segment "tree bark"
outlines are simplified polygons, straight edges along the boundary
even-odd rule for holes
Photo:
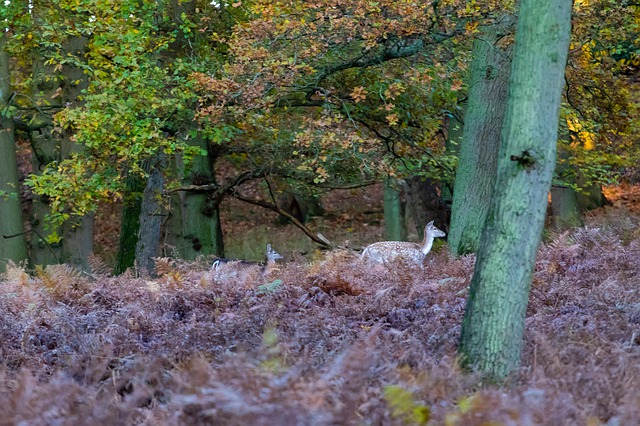
[[[559,108],[570,36],[572,2],[568,0],[521,0],[507,106],[498,159],[498,171],[494,194],[480,244],[461,331],[460,351],[463,362],[468,368],[480,370],[491,380],[502,380],[519,366],[531,278],[545,217],[548,195],[555,165]]]
[[[451,115],[446,123],[447,129],[447,136],[445,144],[446,154],[458,157],[462,143],[464,130],[464,117],[467,106],[467,101],[465,100],[460,106],[457,115]],[[448,181],[443,185],[442,192],[442,197],[443,201],[447,206],[450,211],[453,203],[453,189],[455,176],[454,179]]]
[[[427,223],[433,220],[436,226],[446,232],[448,231],[449,217],[449,211],[445,203],[442,198],[441,186],[441,182],[433,180],[429,178],[413,177],[406,180],[406,189],[409,209],[414,220],[415,226],[420,239],[424,238],[424,228]]]
[[[29,234],[29,241],[28,241],[31,265],[45,265],[62,263],[62,242],[48,243],[47,241],[52,231],[46,224],[46,217],[50,212],[49,204],[46,197],[34,194],[31,201],[29,220],[32,230]],[[32,151],[31,162],[34,174],[40,174],[47,165],[55,161],[61,161],[60,150],[60,140],[54,132],[53,125],[53,116],[48,114],[40,120],[51,122],[51,125],[29,133]],[[61,85],[60,77],[53,71],[53,67],[44,65],[44,58],[38,58],[33,64],[34,93],[39,93],[45,104],[55,102],[55,95]],[[46,113],[37,112],[36,120],[40,114]]]
[[[129,175],[126,182],[125,197],[122,208],[122,215],[117,258],[117,262],[115,270],[116,274],[120,274],[124,272],[135,265],[135,254],[138,241],[138,235],[140,228],[140,218],[142,207],[142,194],[145,188],[145,181],[139,176],[135,176]]]
[[[486,28],[474,44],[469,90],[469,97],[455,183],[451,219],[451,225],[448,240],[450,251],[457,256],[477,251],[481,234],[489,209],[496,177],[496,168],[500,137],[506,107],[508,83],[510,70],[511,43],[504,43],[505,34],[512,34],[515,21],[512,15],[503,15],[499,21]]]
[[[220,220],[219,203],[208,193],[182,191],[173,195],[171,213],[167,224],[168,230],[167,243],[175,247],[180,255],[185,259],[193,260],[199,255],[206,255],[213,254],[219,256],[224,256],[224,247],[222,230]],[[207,142],[202,140],[195,139],[193,143],[199,146],[207,151],[207,155],[195,157],[190,165],[190,169],[186,170],[180,155],[175,156],[174,169],[185,185],[206,185],[215,183],[215,177],[213,172],[215,157]]]
[[[583,223],[578,202],[578,197],[576,192],[574,189],[567,187],[557,186],[552,188],[551,192],[553,225],[555,229],[560,230],[583,226]]]
[[[88,257],[93,249],[93,228],[94,218],[92,213],[82,217],[73,217],[58,230],[63,239],[58,243],[50,244],[45,241],[52,231],[46,225],[46,216],[50,211],[47,199],[35,195],[32,202],[30,220],[33,231],[30,240],[30,253],[31,263],[35,265],[45,265],[57,263],[69,263],[84,270],[89,270]],[[69,107],[82,106],[81,93],[88,85],[88,81],[82,69],[71,64],[64,64],[60,73],[54,72],[51,66],[43,66],[44,59],[35,61],[34,76],[36,93],[42,93],[44,103],[60,103]],[[72,131],[63,128],[61,136],[51,126],[31,133],[33,173],[38,173],[45,167],[55,161],[59,162],[84,148],[72,140]],[[62,43],[66,52],[82,59],[87,43],[87,38],[76,36]]]
[[[587,192],[585,193],[578,193],[577,196],[579,206],[582,211],[587,211],[596,209],[611,204],[609,200],[607,200],[603,193],[601,185],[585,185],[586,179],[578,173],[578,176],[576,180],[577,184]]]
[[[9,58],[4,49],[4,37],[0,34],[0,158],[2,162],[0,169],[0,272],[4,272],[8,261],[20,262],[28,258],[21,207],[20,186],[18,175],[13,119],[9,114],[8,108],[11,97]]]
[[[558,230],[564,230],[570,228],[583,226],[581,211],[578,200],[578,195],[575,190],[568,186],[563,186],[557,185],[552,187],[551,192],[551,201],[552,219],[554,228]],[[559,160],[555,175],[561,180],[569,184],[576,184],[575,172],[566,164],[569,154],[564,147],[566,145],[561,143],[558,154]],[[568,144],[569,135],[567,132],[560,137]]]
[[[151,171],[144,190],[142,199],[140,219],[136,249],[136,262],[138,269],[153,275],[155,264],[154,259],[158,254],[163,218],[163,211],[159,200],[159,196],[162,192],[164,185],[164,178],[161,172],[162,168],[160,164],[154,164]]]
[[[63,226],[62,255],[62,261],[76,266],[86,271],[91,270],[88,261],[89,256],[93,251],[94,214],[90,213],[80,217],[73,217]],[[62,66],[63,83],[62,97],[67,108],[80,107],[84,104],[82,97],[82,91],[88,87],[89,82],[82,68],[70,64],[66,64]],[[71,154],[80,152],[85,148],[81,145],[72,140],[73,132],[69,129],[62,129],[61,154],[62,158],[69,158]],[[64,43],[65,51],[79,58],[83,58],[87,47],[88,39],[80,36],[73,36]]]
[[[402,189],[399,184],[395,179],[388,178],[385,182],[383,193],[383,206],[385,226],[386,235],[386,239],[390,241],[406,241],[405,211],[405,202],[403,199]]]

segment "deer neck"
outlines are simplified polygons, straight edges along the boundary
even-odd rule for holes
[[[434,237],[431,232],[425,230],[425,233],[424,238],[422,244],[421,251],[425,256],[428,254],[432,247],[434,241]]]

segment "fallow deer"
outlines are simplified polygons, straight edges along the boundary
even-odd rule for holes
[[[365,248],[361,257],[380,263],[386,263],[391,262],[398,258],[417,263],[421,266],[426,256],[432,248],[433,242],[436,237],[443,237],[447,234],[433,225],[433,220],[426,225],[422,244],[407,242],[389,241],[373,243]]]
[[[232,269],[246,269],[258,267],[263,274],[265,274],[274,267],[276,261],[284,257],[273,249],[270,244],[267,244],[266,255],[265,254],[266,261],[265,263],[253,261],[242,260],[221,258],[217,258],[212,265],[211,270],[216,272],[233,267]]]

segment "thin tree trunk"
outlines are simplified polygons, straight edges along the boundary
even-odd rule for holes
[[[406,241],[405,211],[405,202],[402,196],[402,189],[399,184],[395,179],[388,178],[385,182],[383,193],[383,204],[385,227],[386,235],[386,239],[392,241]]]
[[[531,279],[546,213],[547,201],[555,164],[559,108],[570,35],[572,1],[568,0],[521,0],[505,121],[498,159],[498,172],[493,199],[480,244],[461,331],[460,351],[465,366],[482,371],[489,379],[502,380],[519,366]]]
[[[506,107],[508,83],[510,69],[511,43],[504,43],[504,36],[513,32],[514,20],[513,16],[505,14],[499,21],[486,28],[474,44],[473,59],[471,66],[469,97],[455,183],[451,219],[451,225],[448,239],[449,247],[452,253],[459,255],[477,251],[481,233],[488,213],[496,177],[496,168],[500,137]]]
[[[459,156],[460,149],[463,140],[464,126],[464,117],[467,106],[467,101],[464,101],[457,112],[457,115],[452,115],[448,118],[447,129],[447,138],[445,144],[445,150],[448,155]],[[442,195],[443,202],[447,205],[450,211],[453,203],[453,191],[454,179],[443,184]]]
[[[0,35],[0,159],[1,163],[0,170],[0,272],[4,272],[7,262],[12,261],[17,263],[27,259],[27,247],[24,232],[24,227],[21,208],[20,185],[18,175],[13,118],[6,115],[11,97],[9,58],[4,49],[4,36]]]

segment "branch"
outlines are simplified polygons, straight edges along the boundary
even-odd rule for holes
[[[216,183],[201,185],[188,185],[163,191],[165,194],[169,194],[182,191],[186,192],[203,193],[213,193],[213,197],[218,199],[238,186],[247,181],[263,177],[268,174],[265,170],[260,169],[256,170],[245,172],[229,180],[221,185]]]
[[[14,117],[13,121],[16,129],[27,132],[30,132],[53,126],[54,124],[51,118],[46,117],[36,120],[35,117],[28,121],[24,121]]]
[[[230,191],[230,195],[239,200],[247,203],[269,209],[285,217],[291,221],[293,225],[297,227],[301,230],[312,240],[323,247],[332,248],[335,246],[319,234],[315,236],[312,231],[292,215],[285,211],[275,204],[267,202],[262,200],[249,198],[242,195],[235,191]]]
[[[385,45],[383,50],[376,55],[367,57],[363,56],[351,60],[347,62],[325,67],[316,78],[316,82],[318,83],[327,77],[340,71],[352,68],[364,68],[377,65],[390,60],[413,56],[422,50],[424,46],[424,41],[420,38],[412,37],[397,39],[393,44]]]
[[[15,234],[7,235],[2,235],[2,239],[9,239],[21,236],[27,234],[31,232],[35,233],[51,252],[53,256],[57,263],[60,263],[60,259],[59,259],[50,243],[34,228],[31,228],[24,231]]]

